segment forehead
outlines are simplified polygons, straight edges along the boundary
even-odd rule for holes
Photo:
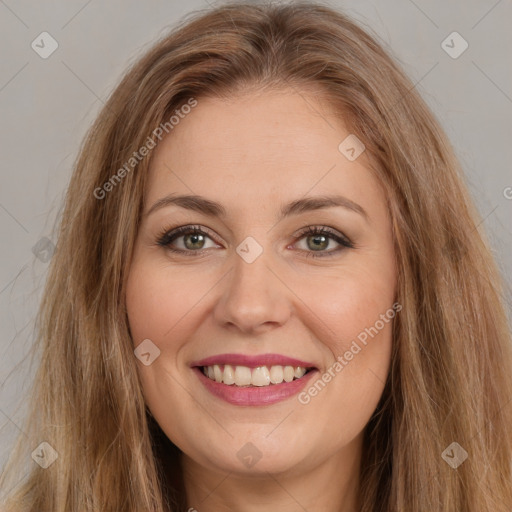
[[[161,141],[155,150],[149,173],[147,203],[153,202],[166,193],[179,192],[205,195],[220,202],[232,202],[240,207],[256,200],[281,201],[284,195],[295,198],[306,195],[309,191],[321,194],[336,192],[358,195],[375,187],[374,179],[368,169],[368,159],[364,153],[354,161],[350,161],[339,151],[339,145],[350,133],[343,118],[335,115],[332,106],[322,97],[309,92],[289,88],[234,96],[227,100],[215,98],[197,98],[198,105],[176,125],[170,134]]]

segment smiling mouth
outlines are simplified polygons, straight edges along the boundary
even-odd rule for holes
[[[208,366],[199,366],[200,369],[206,377],[215,382],[237,387],[263,387],[281,384],[284,382],[288,383],[300,379],[315,368],[311,367],[274,365],[270,366],[260,366],[252,368],[247,366],[221,365],[216,364]]]

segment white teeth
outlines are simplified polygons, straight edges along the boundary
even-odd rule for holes
[[[295,367],[294,370],[294,374],[295,378],[299,378],[303,376],[306,372],[306,369],[302,367]]]
[[[291,382],[295,379],[303,377],[306,373],[307,369],[303,367],[282,366],[278,365],[269,367],[263,366],[252,368],[244,366],[238,366],[234,367],[230,365],[213,365],[214,366],[203,367],[203,372],[209,379],[214,380],[219,383],[223,382],[224,384],[244,387],[248,386],[259,387],[267,386],[271,384],[279,384],[283,382]]]
[[[234,373],[233,369],[231,365],[225,365],[224,367],[223,378],[223,382],[228,385],[231,385],[235,383]]]
[[[270,370],[270,381],[274,384],[278,384],[283,382],[284,376],[283,371],[283,367],[281,366],[272,366]]]
[[[251,369],[247,367],[241,366],[236,366],[235,373],[234,381],[237,386],[246,386],[251,384]]]
[[[223,374],[222,370],[220,369],[219,365],[214,365],[214,373],[215,381],[220,383],[222,382]]]
[[[252,374],[251,385],[260,387],[262,386],[266,386],[270,384],[270,375],[269,371],[267,367],[263,366],[264,367],[258,367],[253,369]]]
[[[294,378],[294,368],[291,366],[285,366],[284,369],[284,378],[285,382],[291,382]]]

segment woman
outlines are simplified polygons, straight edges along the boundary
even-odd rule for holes
[[[39,318],[41,364],[34,389],[32,414],[28,422],[34,468],[12,494],[5,510],[54,511],[301,510],[331,512],[509,511],[512,504],[512,414],[511,341],[496,270],[447,138],[409,81],[376,41],[343,15],[319,4],[294,3],[280,6],[232,4],[199,13],[153,47],[129,71],[106,104],[83,146],[71,181]],[[3,481],[16,471],[8,467]]]

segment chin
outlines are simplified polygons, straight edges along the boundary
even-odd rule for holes
[[[274,474],[294,471],[298,466],[304,462],[304,454],[306,449],[302,444],[295,448],[295,444],[286,444],[284,439],[269,439],[268,434],[269,430],[267,428],[265,434],[260,436],[254,435],[250,436],[244,435],[231,440],[230,444],[222,443],[216,444],[221,448],[212,454],[211,446],[208,447],[209,452],[204,454],[199,458],[194,457],[196,461],[204,460],[206,464],[212,464],[222,471],[243,475],[260,475],[268,477],[268,473]]]

